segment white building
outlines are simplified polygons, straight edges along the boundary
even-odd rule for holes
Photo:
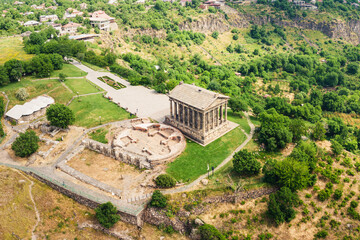
[[[109,31],[110,27],[110,21],[108,19],[102,18],[90,18],[90,22],[93,27],[98,27],[100,30]]]
[[[82,26],[82,25],[77,23],[71,22],[67,24],[63,26],[62,25],[62,30],[61,35],[69,34],[71,35],[76,33],[78,28]]]
[[[5,114],[5,119],[9,120],[10,121],[16,121],[17,123],[21,121],[31,121],[45,114],[46,112],[46,108],[50,106],[51,104],[55,103],[54,99],[48,96],[40,96],[22,105],[16,105]]]
[[[51,21],[49,22],[53,22],[60,19],[58,17],[57,15],[41,15],[40,18],[40,22],[47,22]]]
[[[39,21],[30,20],[32,21],[28,21],[24,23],[24,26],[37,26],[41,24],[42,23],[37,22]]]

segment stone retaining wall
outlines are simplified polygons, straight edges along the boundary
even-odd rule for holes
[[[43,178],[32,172],[29,172],[30,175],[49,186],[59,192],[88,207],[95,209],[100,203],[97,202],[80,195],[73,192],[48,180]],[[141,212],[136,215],[132,215],[118,210],[118,213],[121,217],[121,221],[129,223],[134,225],[141,226],[143,225],[143,221],[142,218],[143,212]]]

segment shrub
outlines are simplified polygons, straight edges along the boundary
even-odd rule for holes
[[[115,206],[110,202],[106,202],[106,203],[99,205],[95,210],[96,214],[95,215],[97,219],[102,226],[106,228],[111,228],[114,224],[120,220],[120,216],[117,214],[117,210]]]
[[[39,138],[34,131],[30,130],[31,131],[27,131],[24,133],[20,133],[18,138],[16,138],[16,139],[12,145],[12,149],[14,150],[16,156],[23,157],[27,157],[37,151],[39,147],[38,142],[39,142]]]
[[[329,189],[323,189],[325,190],[321,190],[318,194],[318,198],[320,201],[324,201],[330,198],[331,193]]]
[[[233,162],[234,170],[238,173],[244,175],[256,175],[260,172],[261,166],[261,165],[255,158],[254,154],[245,150],[241,150],[235,154],[233,158]]]
[[[326,230],[322,230],[318,232],[313,236],[316,238],[326,238],[328,236],[328,232]]]
[[[335,140],[332,140],[331,143],[331,148],[335,156],[337,156],[341,154],[343,150],[343,149],[342,145]]]
[[[219,34],[220,33],[216,31],[212,33],[211,36],[216,39],[218,38]]]
[[[338,200],[342,197],[343,191],[339,189],[336,189],[334,193],[333,198],[336,200]]]
[[[170,188],[175,186],[176,184],[176,180],[171,176],[167,174],[160,174],[155,180],[156,185],[163,188]]]
[[[17,92],[16,90],[15,96],[18,100],[22,101],[26,100],[29,96],[29,95],[25,88],[20,88]]]
[[[357,208],[358,204],[358,202],[356,201],[351,201],[350,206],[352,208]]]
[[[152,198],[150,202],[150,206],[161,208],[165,208],[167,205],[167,200],[165,196],[158,190],[155,190],[152,196]]]
[[[277,192],[271,194],[269,198],[267,214],[271,219],[275,221],[276,225],[278,225],[284,222],[289,222],[294,218],[295,218],[296,213],[293,207],[299,206],[300,202],[300,201],[296,193],[291,192],[290,188],[284,187]]]
[[[205,224],[199,227],[199,231],[201,238],[201,240],[226,240],[226,239],[213,225],[207,224]]]
[[[258,238],[260,240],[268,240],[274,237],[273,236],[271,233],[263,233],[259,235]]]
[[[69,124],[70,125],[75,121],[75,117],[73,111],[69,108],[66,106],[62,104],[57,103],[52,105],[47,109],[46,114],[47,118],[51,125],[56,126],[62,128],[67,128]]]

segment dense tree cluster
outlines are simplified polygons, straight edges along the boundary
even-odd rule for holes
[[[16,156],[23,157],[27,157],[37,151],[39,147],[38,142],[40,141],[39,138],[34,131],[30,130],[24,133],[20,133],[19,135],[13,143],[12,146],[12,150],[14,150]]]

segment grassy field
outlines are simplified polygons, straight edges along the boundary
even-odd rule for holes
[[[60,70],[56,70],[52,73],[50,77],[58,77],[60,73],[62,73],[66,75],[68,77],[79,77],[86,76],[87,74],[87,73],[83,71],[71,64],[64,64],[62,69]]]
[[[73,101],[69,106],[73,110],[75,114],[76,119],[74,124],[78,126],[88,127],[92,127],[100,125],[100,115],[101,117],[101,124],[113,121],[118,121],[130,118],[130,114],[123,109],[119,107],[114,103],[104,98],[101,94],[91,95],[78,98]]]
[[[218,165],[236,149],[246,138],[245,134],[243,133],[239,127],[220,138],[204,147],[194,142],[187,140],[187,146],[184,152],[173,162],[168,165],[167,172],[177,179],[179,181],[186,182],[190,182],[194,180],[201,175],[207,172],[207,163],[211,167],[215,167]]]
[[[92,133],[89,133],[90,138],[96,141],[106,144],[108,143],[108,140],[106,138],[106,134],[110,131],[106,128],[100,128],[96,130],[91,132]]]
[[[31,59],[33,55],[26,54],[23,48],[22,38],[20,37],[15,37],[17,38],[11,37],[6,38],[0,39],[0,65],[4,64],[7,61],[12,59],[25,60]]]
[[[241,128],[245,130],[245,132],[249,134],[251,129],[249,125],[245,116],[242,117],[239,113],[234,113],[232,110],[228,109],[228,120],[236,123],[239,124]]]
[[[81,95],[82,94],[95,93],[100,91],[97,86],[94,85],[85,79],[84,78],[80,79],[66,79],[65,83],[76,95],[77,93]]]
[[[12,83],[6,86],[0,88],[0,90],[5,92],[8,96],[10,101],[9,109],[17,104],[22,104],[27,101],[19,101],[15,96],[16,91],[20,88],[25,88],[29,94],[29,100],[35,97],[43,94],[47,94],[54,98],[56,102],[65,104],[71,99],[74,94],[64,87],[59,81],[55,79],[51,79],[38,81],[31,81],[30,78],[23,78],[20,82]]]

